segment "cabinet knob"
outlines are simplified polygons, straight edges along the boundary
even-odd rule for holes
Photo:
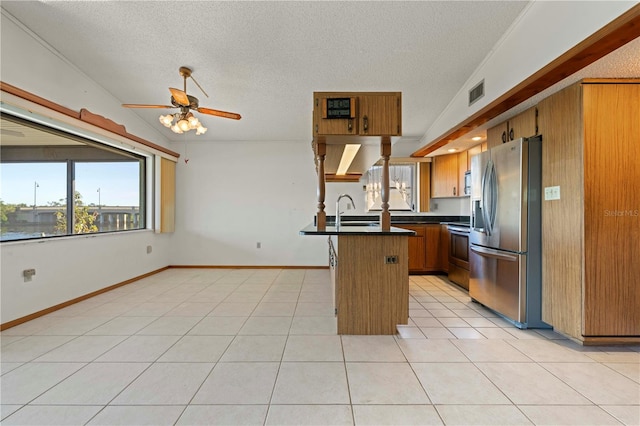
[[[502,136],[502,142],[505,143],[507,142],[507,136],[506,131],[503,131]]]
[[[513,128],[511,128],[509,134],[509,138],[510,140],[514,140],[514,132]]]
[[[368,131],[368,118],[365,114],[363,117],[363,131],[366,132]]]

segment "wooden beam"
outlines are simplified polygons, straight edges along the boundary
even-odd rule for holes
[[[361,173],[349,173],[345,175],[327,174],[325,174],[325,181],[328,182],[357,182],[361,179],[362,175]]]

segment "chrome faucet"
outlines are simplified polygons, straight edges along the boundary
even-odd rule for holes
[[[340,212],[340,203],[341,199],[346,197],[347,198],[351,201],[351,205],[353,209],[355,209],[355,205],[353,200],[350,195],[346,194],[340,194],[338,198],[336,204],[336,214],[335,225],[336,229],[339,229],[340,225],[340,215],[345,212]]]

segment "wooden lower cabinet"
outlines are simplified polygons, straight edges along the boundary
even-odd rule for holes
[[[439,249],[440,256],[439,260],[440,270],[448,273],[449,269],[449,255],[450,239],[450,235],[448,225],[442,223],[440,226],[440,251]]]
[[[419,224],[403,225],[392,224],[396,227],[415,231],[417,235],[408,237],[408,254],[409,272],[415,274],[442,271],[441,262],[441,224]]]
[[[425,228],[422,226],[415,226],[403,225],[402,228],[412,230],[416,232],[416,235],[408,237],[408,262],[409,272],[413,272],[424,271],[426,268],[426,261],[425,250],[426,246],[425,241]]]

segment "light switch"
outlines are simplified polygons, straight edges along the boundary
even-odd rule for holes
[[[560,198],[560,186],[555,186],[551,187],[545,187],[544,194],[545,192],[545,200],[559,200]]]

